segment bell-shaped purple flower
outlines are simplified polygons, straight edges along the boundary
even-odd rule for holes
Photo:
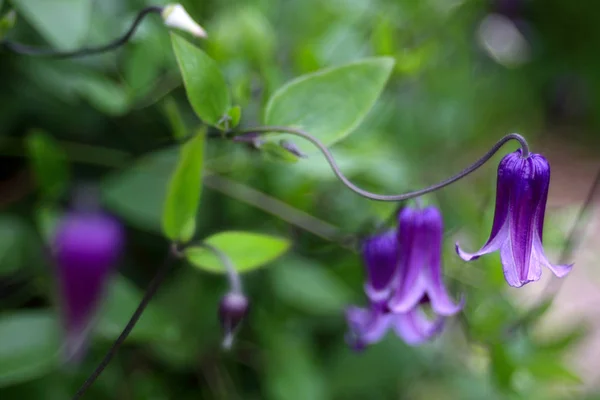
[[[428,318],[423,310],[417,307],[406,313],[399,314],[390,312],[385,305],[373,305],[369,308],[349,307],[346,311],[346,317],[349,327],[349,332],[347,335],[347,340],[350,346],[356,350],[362,350],[368,345],[380,341],[391,328],[407,344],[411,346],[416,346],[428,341],[434,336],[440,333],[444,325],[444,318],[439,316],[432,320]]]
[[[452,300],[447,291],[442,280],[441,259],[443,232],[443,225],[442,216],[439,210],[431,205],[423,209],[405,207],[399,215],[399,227],[398,236],[400,256],[400,272],[399,283],[388,303],[390,310],[395,313],[406,313],[412,310],[423,301],[429,302],[433,311],[438,315],[447,316],[453,315],[462,309],[463,301],[456,303]]]
[[[550,269],[557,277],[564,277],[571,269],[573,265],[555,265],[550,263],[546,257],[542,244],[544,219],[550,179],[550,167],[546,159],[538,154],[530,154],[527,158],[522,157],[522,151],[518,150],[505,156],[499,164],[498,171],[495,214],[491,234],[486,244],[476,253],[466,253],[456,244],[457,253],[466,261],[474,260],[485,254],[500,250],[505,278],[510,286],[519,287],[530,282],[539,280],[542,272],[541,267],[543,265]]]
[[[53,242],[53,254],[57,269],[57,277],[62,320],[65,333],[64,346],[65,358],[70,361],[80,360],[86,346],[88,334],[110,277],[123,249],[124,235],[122,226],[114,218],[98,212],[86,212],[74,211],[64,217],[59,223]]]

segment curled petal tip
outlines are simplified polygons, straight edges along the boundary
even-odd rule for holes
[[[458,242],[456,242],[455,247],[456,253],[465,261],[472,261],[477,259],[481,256],[475,253],[470,253],[463,251],[460,247]]]

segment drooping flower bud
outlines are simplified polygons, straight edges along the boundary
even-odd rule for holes
[[[539,154],[532,153],[525,157],[520,149],[503,157],[498,167],[495,214],[490,236],[486,244],[477,252],[469,253],[460,248],[456,242],[456,251],[463,260],[468,261],[475,260],[481,256],[499,250],[505,278],[510,286],[519,287],[540,279],[543,265],[560,278],[566,276],[572,268],[573,264],[554,265],[547,259],[542,242],[545,213],[550,181],[550,166],[546,158]]]
[[[86,346],[88,334],[109,280],[123,249],[124,233],[121,224],[113,218],[100,212],[84,211],[73,211],[65,216],[59,224],[53,240],[53,257],[56,265],[61,315],[64,332],[64,356],[67,361],[78,361],[83,355]]]
[[[189,33],[197,37],[206,38],[207,36],[206,31],[190,17],[182,5],[178,4],[172,4],[165,6],[161,14],[165,25],[168,27],[175,28]]]
[[[225,335],[223,342],[223,347],[227,349],[231,347],[235,333],[241,322],[247,314],[249,307],[249,302],[244,294],[237,292],[229,292],[220,301],[218,313],[220,322]]]

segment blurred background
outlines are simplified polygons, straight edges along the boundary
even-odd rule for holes
[[[292,240],[294,248],[274,262],[243,277],[253,309],[240,330],[233,351],[222,351],[216,304],[227,289],[225,280],[182,263],[172,272],[120,352],[84,398],[95,399],[270,399],[274,400],[369,399],[600,399],[600,303],[597,237],[600,227],[593,199],[576,233],[569,261],[577,263],[572,273],[560,282],[546,269],[541,281],[517,290],[507,288],[497,253],[466,265],[453,251],[457,239],[473,250],[487,239],[493,214],[496,166],[501,155],[464,180],[425,198],[442,208],[446,232],[444,263],[447,284],[455,295],[465,292],[467,304],[463,317],[450,319],[445,334],[430,344],[413,349],[391,334],[359,355],[346,347],[343,311],[347,304],[364,304],[362,261],[347,246],[347,238],[367,234],[391,215],[397,205],[372,202],[353,194],[337,181],[317,152],[293,165],[275,160],[241,144],[211,139],[207,147],[206,176],[198,220],[199,238],[225,230],[245,230],[275,234]],[[535,152],[548,156],[553,172],[544,239],[550,259],[556,263],[600,169],[600,8],[596,1],[522,0],[191,0],[181,2],[210,35],[198,44],[221,65],[231,89],[234,103],[242,107],[242,126],[258,125],[268,96],[292,77],[372,55],[394,56],[397,65],[381,97],[357,131],[331,149],[344,172],[358,184],[379,193],[398,193],[437,182],[474,161],[504,134],[516,131],[526,136]],[[187,102],[166,29],[157,15],[148,17],[128,45],[108,54],[69,60],[54,60],[0,53],[0,399],[68,399],[98,363],[129,318],[168,248],[159,228],[166,186],[178,152],[172,133],[173,108],[179,108],[189,129],[200,125]],[[127,226],[127,250],[98,321],[89,352],[81,365],[70,369],[59,363],[53,268],[45,253],[49,228],[67,202],[70,189],[90,181],[100,186],[104,206]],[[15,9],[17,24],[6,35],[9,40],[64,50],[105,43],[124,33],[141,7],[164,2],[136,0],[0,0],[1,30]],[[34,131],[43,132],[68,162],[61,196],[45,198],[32,171],[26,139]]]

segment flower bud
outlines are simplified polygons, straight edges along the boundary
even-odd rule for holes
[[[64,343],[65,358],[70,361],[77,361],[83,354],[91,326],[111,275],[123,249],[124,235],[123,228],[117,220],[100,212],[73,211],[65,216],[59,224],[53,240],[53,256],[56,268],[62,324],[65,332]]]
[[[161,14],[165,25],[168,27],[175,28],[189,33],[197,37],[206,38],[207,35],[204,29],[191,18],[181,4],[171,4],[166,6],[165,6]]]
[[[242,293],[230,292],[223,297],[219,305],[219,319],[223,330],[225,334],[223,345],[226,348],[230,348],[232,344],[234,334],[239,325],[248,312],[249,305],[249,301]]]

